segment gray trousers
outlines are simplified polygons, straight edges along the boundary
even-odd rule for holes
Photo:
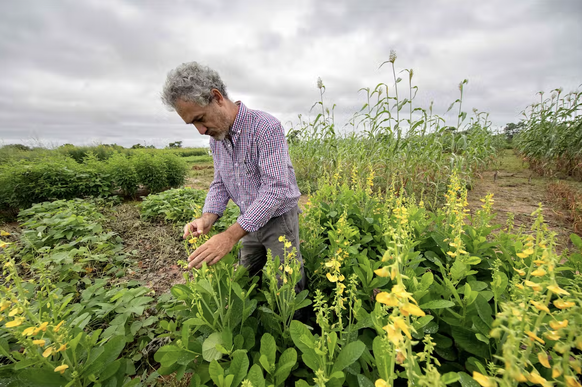
[[[279,236],[285,236],[288,241],[292,243],[292,250],[294,246],[296,250],[296,258],[299,262],[301,266],[301,280],[297,283],[295,288],[297,292],[302,291],[305,287],[306,282],[303,261],[300,251],[299,240],[299,225],[298,218],[299,208],[295,207],[283,215],[270,219],[262,228],[254,232],[248,234],[242,238],[242,247],[239,253],[239,263],[248,269],[250,277],[261,273],[267,259],[267,249],[271,250],[273,259],[278,256],[281,263],[284,261],[284,250],[283,243],[279,241]]]

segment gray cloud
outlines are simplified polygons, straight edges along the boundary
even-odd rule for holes
[[[168,70],[183,62],[197,60],[211,66],[221,73],[233,98],[243,100],[248,106],[269,111],[283,122],[296,121],[298,114],[308,115],[310,107],[320,98],[314,82],[321,75],[327,88],[324,101],[337,104],[336,113],[338,125],[343,123],[366,102],[360,87],[372,87],[381,82],[393,85],[391,67],[378,68],[393,48],[398,52],[397,69],[414,68],[413,84],[420,88],[414,104],[427,108],[433,99],[436,113],[444,114],[448,105],[458,97],[457,83],[468,77],[464,106],[466,111],[476,108],[491,113],[490,118],[497,127],[519,119],[519,112],[535,100],[535,92],[563,86],[566,90],[575,89],[582,81],[582,23],[582,4],[577,0],[550,2],[521,0],[512,2],[441,1],[390,2],[384,1],[329,0],[292,2],[257,0],[247,2],[203,1],[106,0],[37,2],[25,1],[0,3],[0,141],[7,143],[37,138],[47,143],[66,143],[114,142],[127,146],[139,142],[161,146],[179,139],[188,145],[206,145],[207,140],[182,123],[175,113],[166,111],[159,99],[159,92]],[[406,93],[405,81],[399,84],[402,93]]]

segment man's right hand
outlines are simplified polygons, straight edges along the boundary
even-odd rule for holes
[[[184,226],[184,233],[183,238],[185,239],[189,237],[197,237],[203,234],[208,234],[211,228],[214,223],[218,218],[217,214],[204,213],[202,217],[195,220],[189,223]]]

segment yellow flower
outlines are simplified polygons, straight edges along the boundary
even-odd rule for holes
[[[41,331],[45,332],[47,328],[48,324],[48,322],[42,322],[40,326],[35,329],[34,334],[35,335],[39,333]]]
[[[548,356],[545,352],[541,351],[543,352],[539,352],[537,356],[540,363],[541,364],[545,367],[547,368],[551,368],[551,366],[549,363]]]
[[[542,264],[546,264],[546,261],[539,259],[537,259],[533,261],[536,265],[537,266],[541,266]]]
[[[565,320],[559,321],[551,321],[549,324],[552,328],[553,329],[557,331],[557,330],[565,328],[568,326],[568,321],[566,318]]]
[[[188,243],[193,244],[197,242],[197,238],[193,238],[188,241],[190,242]]]
[[[526,255],[527,256],[532,255],[534,252],[534,250],[530,248],[527,249],[522,252],[522,253]]]
[[[381,292],[376,295],[376,301],[386,305],[388,306],[392,306],[393,307],[398,306],[398,301],[394,295],[386,292]]]
[[[522,290],[524,289],[524,286],[520,284],[515,284],[516,287]]]
[[[514,268],[515,271],[521,276],[525,276],[526,274],[524,270]]]
[[[400,317],[395,317],[397,318],[393,318],[394,324],[396,327],[401,329],[409,339],[412,339],[411,335],[408,329],[408,327],[405,321]]]
[[[551,285],[546,287],[553,293],[559,295],[570,295],[570,293],[556,285]]]
[[[287,266],[289,265],[285,266],[285,272],[286,272],[291,275],[293,273],[293,269],[289,266]]]
[[[22,313],[22,309],[17,307],[18,308],[15,308],[9,312],[8,316],[11,317],[12,317],[18,314]]]
[[[64,320],[62,321],[53,328],[54,332],[58,332],[63,324],[64,324]]]
[[[455,256],[456,258],[457,254],[453,252],[449,251],[448,250],[447,254],[454,258]]]
[[[46,358],[50,356],[53,352],[54,351],[54,347],[50,346],[52,347],[48,347],[43,353],[42,356]]]
[[[38,345],[42,347],[44,347],[46,345],[46,341],[42,339],[38,339],[40,340],[33,340],[33,344]]]
[[[374,271],[374,273],[380,277],[386,277],[390,276],[389,266],[385,266],[381,268]]]
[[[417,306],[413,304],[410,303],[405,305],[400,309],[405,316],[409,315],[410,314],[421,317],[425,316],[425,313]]]
[[[66,348],[67,344],[65,343],[66,344],[62,344],[56,352],[60,352],[61,351],[66,350]]]
[[[577,374],[581,374],[582,372],[582,367],[580,363],[580,361],[571,361],[573,360],[569,361],[569,364],[572,369],[574,369]]]
[[[516,254],[519,258],[523,258],[522,259],[527,257],[528,256],[522,253],[516,253]]]
[[[544,333],[544,336],[548,339],[554,341],[556,341],[560,339],[560,336],[557,331],[548,331]]]
[[[4,248],[8,246],[11,243],[5,242],[0,240],[0,248]],[[10,265],[6,264],[5,263],[5,267],[7,267]]]
[[[5,300],[0,303],[0,312],[4,311],[5,310],[10,307],[11,303],[9,300]]]
[[[564,309],[575,306],[575,303],[570,301],[564,301],[560,299],[553,301],[554,306],[555,306],[560,309]]]
[[[535,270],[530,274],[533,276],[540,277],[546,275],[547,273],[543,268],[539,268]]]
[[[331,282],[337,282],[337,276],[330,274],[332,273],[327,273],[326,275],[327,279]]]
[[[556,378],[560,376],[562,374],[562,370],[560,366],[559,365],[555,365],[552,370],[552,378]]]
[[[547,306],[539,302],[538,302],[531,300],[530,299],[530,303],[535,306],[535,308],[539,310],[544,311],[547,313],[551,313],[550,312]]]
[[[18,317],[13,320],[5,324],[5,327],[9,328],[14,327],[20,326],[24,321],[26,319],[23,317]]]
[[[525,280],[524,283],[526,286],[530,287],[535,291],[539,291],[543,288],[540,285],[534,282],[527,280]]]
[[[397,297],[401,299],[403,299],[408,298],[411,294],[405,291],[405,288],[400,285],[394,285],[391,290],[392,293]]]
[[[60,372],[62,375],[65,371],[65,370],[69,368],[69,366],[65,364],[59,366],[54,369],[54,372]]]
[[[567,387],[582,387],[582,385],[578,382],[576,377],[570,376],[565,376],[566,384]]]
[[[290,248],[292,245],[292,243],[288,241],[287,240],[284,244],[285,249],[286,248]]]
[[[382,379],[377,379],[375,383],[375,387],[387,387],[388,385],[386,381]]]
[[[3,230],[0,230],[0,236],[10,236],[11,234]]]
[[[35,328],[36,327],[28,327],[30,328],[26,328],[23,332],[22,330],[22,335],[25,336],[30,336],[34,334]]]
[[[397,329],[391,324],[389,324],[383,327],[383,328],[387,333],[389,339],[394,345],[398,345],[403,339],[402,335],[399,330],[395,330]]]
[[[496,384],[493,380],[486,376],[478,372],[474,371],[473,372],[473,379],[479,383],[482,387],[492,387],[496,386]]]
[[[537,336],[536,334],[530,331],[526,331],[525,333],[529,336],[532,341],[535,341],[533,340],[540,342],[541,344],[545,344],[545,341]]]
[[[535,372],[531,372],[527,377],[528,379],[531,383],[543,385],[547,385],[547,380],[540,376],[539,373]]]

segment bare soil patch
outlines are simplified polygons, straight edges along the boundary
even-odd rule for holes
[[[505,223],[509,213],[514,213],[514,223],[516,228],[522,227],[526,230],[530,229],[535,219],[531,215],[541,203],[543,207],[543,213],[545,221],[549,229],[557,234],[557,249],[559,253],[565,248],[572,249],[573,245],[570,240],[570,234],[575,233],[572,222],[568,220],[566,212],[554,203],[549,201],[547,197],[547,185],[551,182],[557,180],[541,176],[528,169],[528,164],[515,155],[512,150],[506,150],[499,160],[498,168],[483,172],[474,180],[473,188],[468,194],[469,209],[473,212],[480,208],[483,203],[479,201],[489,193],[493,193],[494,204],[492,209],[497,215],[496,222]]]

